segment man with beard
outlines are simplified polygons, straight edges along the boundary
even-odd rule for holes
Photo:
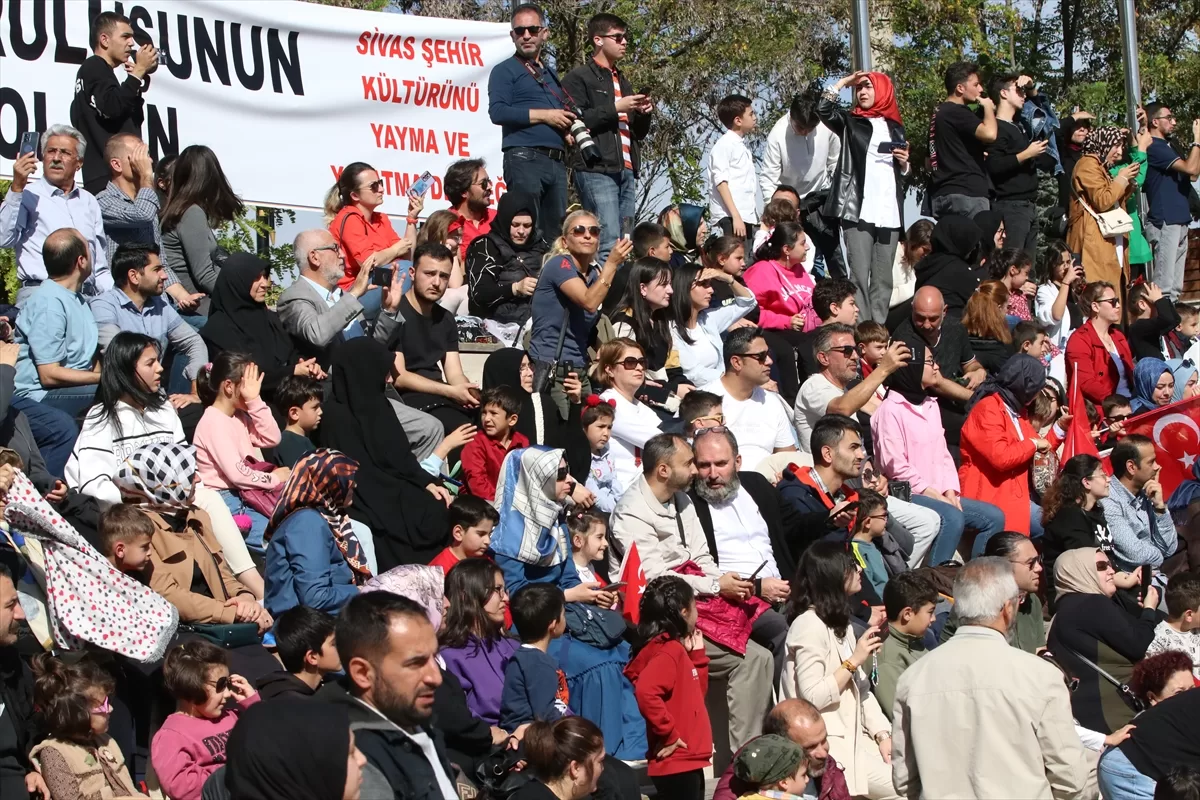
[[[982,556],[963,565],[954,583],[953,594],[961,626],[954,637],[910,666],[899,679],[894,710],[892,765],[895,791],[903,797],[1042,798],[1097,798],[1096,769],[1076,734],[1064,675],[1056,666],[1007,643],[1022,599],[1010,562],[1004,558]]]
[[[381,773],[396,800],[457,800],[458,795],[441,733],[430,725],[435,692],[444,680],[436,658],[438,646],[436,634],[423,608],[411,599],[379,590],[350,599],[340,612],[335,629],[336,645],[346,674],[340,682],[331,684],[318,693],[318,698],[347,706],[357,747],[368,760],[364,775],[363,797],[381,798],[377,791],[368,794],[368,785],[379,777],[370,769]]]
[[[782,498],[800,514],[803,526],[818,536],[835,531],[848,532],[853,519],[853,508],[847,507],[858,500],[858,492],[846,482],[861,476],[865,457],[860,426],[852,419],[843,415],[827,414],[813,425],[810,443],[814,465],[810,468],[791,464],[783,473],[777,486]]]
[[[465,263],[467,248],[473,240],[488,233],[497,210],[490,207],[493,201],[492,184],[483,159],[462,159],[451,164],[443,179],[443,192],[457,218],[449,225],[448,233],[458,233],[460,244],[459,258]]]
[[[996,534],[988,539],[984,555],[1008,559],[1010,563],[1021,595],[1010,641],[1013,646],[1035,655],[1046,646],[1046,630],[1042,604],[1038,592],[1044,570],[1041,557],[1031,539],[1023,534],[1009,531]],[[961,623],[956,607],[940,634],[940,641],[944,643],[952,637]]]
[[[13,574],[5,563],[0,563],[0,710],[0,798],[35,796],[49,800],[51,795],[42,778],[28,757],[29,750],[36,740],[34,733],[33,677],[28,667],[20,657],[16,647],[20,622],[25,618],[16,590]],[[0,467],[0,483],[6,491],[12,479],[12,467]]]

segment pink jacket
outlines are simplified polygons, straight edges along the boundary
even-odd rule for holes
[[[247,455],[261,461],[261,455],[256,448],[276,446],[280,442],[281,432],[268,406],[260,397],[247,404],[246,411],[238,410],[231,418],[212,406],[205,410],[194,434],[199,475],[207,487],[218,490],[275,489],[279,483],[271,473],[254,471],[244,465],[243,461]]]
[[[891,390],[871,417],[871,432],[873,437],[876,467],[891,479],[909,482],[913,493],[920,493],[930,486],[940,493],[948,490],[961,491],[958,472],[945,444],[945,436],[937,398],[927,397],[920,406],[915,406],[897,392]]]
[[[720,595],[696,596],[698,617],[697,626],[708,639],[741,655],[745,654],[753,623],[771,606],[759,598],[752,597],[744,601],[732,601]],[[695,562],[689,560],[671,570],[681,575],[704,576],[704,571]]]
[[[769,260],[758,262],[746,270],[743,277],[747,286],[753,293],[760,307],[759,325],[769,329],[787,329],[791,327],[791,318],[797,314],[805,315],[804,331],[812,330],[821,324],[812,306],[813,279],[801,265],[790,270],[780,261]]]
[[[200,800],[203,786],[208,777],[226,762],[226,745],[229,735],[242,712],[262,698],[256,693],[244,701],[232,707],[217,719],[201,719],[179,713],[171,714],[154,736],[151,746],[151,757],[155,773],[164,792],[173,800]]]

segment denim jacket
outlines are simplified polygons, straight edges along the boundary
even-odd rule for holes
[[[1044,136],[1048,143],[1047,151],[1053,158],[1055,162],[1054,176],[1064,172],[1058,150],[1056,132],[1060,127],[1060,122],[1051,104],[1044,95],[1040,94],[1027,98],[1022,109],[1021,118],[1032,140]]]

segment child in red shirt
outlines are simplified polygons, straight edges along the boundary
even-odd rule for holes
[[[512,450],[529,447],[529,441],[524,435],[514,430],[522,404],[522,395],[516,390],[507,386],[499,386],[483,392],[480,403],[480,410],[482,436],[477,435],[463,447],[461,458],[467,491],[489,502],[495,499],[500,468],[505,456]]]
[[[487,558],[491,534],[499,519],[499,513],[486,501],[470,495],[461,495],[455,499],[448,509],[448,515],[452,542],[430,562],[431,566],[440,567],[447,575],[451,568],[465,558]],[[505,605],[505,630],[512,627],[511,610]]]

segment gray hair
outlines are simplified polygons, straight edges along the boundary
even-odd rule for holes
[[[42,135],[40,143],[41,153],[45,152],[49,138],[56,136],[68,136],[77,140],[77,159],[83,160],[87,145],[86,140],[81,132],[69,125],[63,124],[53,124]]]
[[[855,335],[855,329],[847,324],[841,323],[831,323],[820,326],[816,330],[813,343],[813,353],[828,352],[834,337],[841,334],[849,335],[853,338]]]
[[[1007,559],[991,556],[974,558],[961,568],[953,584],[954,609],[962,625],[981,624],[997,620],[1005,604],[1018,598],[1019,591],[1011,565]]]
[[[321,245],[317,243],[321,234],[331,235],[327,229],[311,229],[300,232],[295,238],[293,245],[295,265],[302,272],[308,268],[308,258],[312,250]]]

